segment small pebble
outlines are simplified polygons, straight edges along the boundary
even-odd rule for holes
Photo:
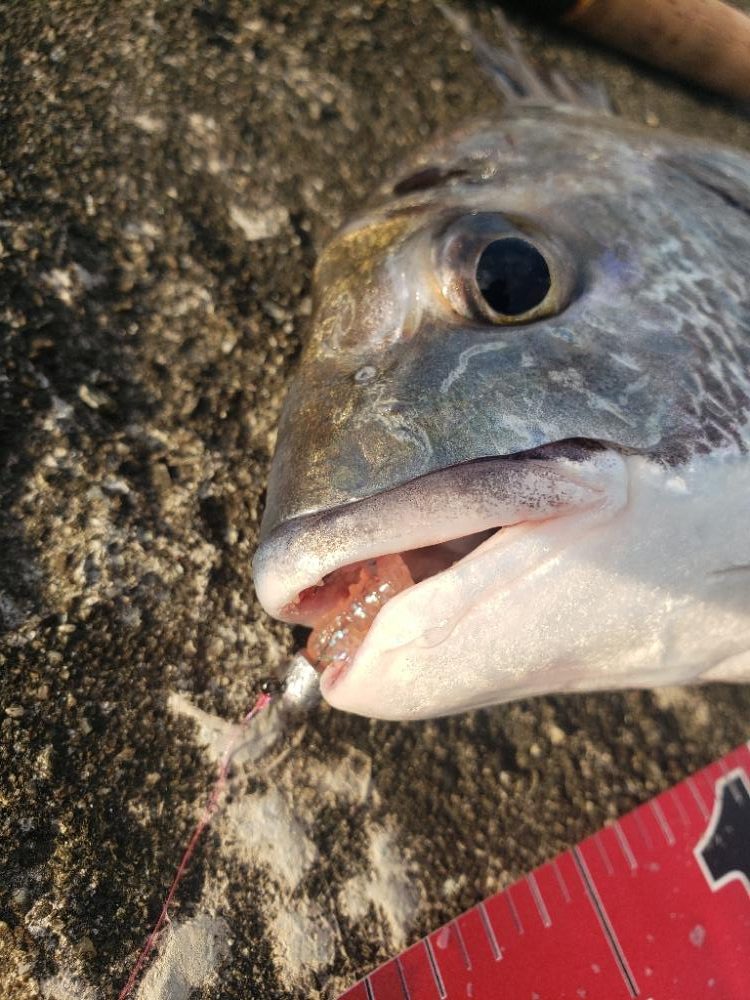
[[[564,743],[566,734],[560,727],[553,723],[551,723],[547,728],[547,734],[550,741],[554,746],[558,746]]]

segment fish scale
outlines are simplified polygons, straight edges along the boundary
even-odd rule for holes
[[[514,1000],[696,1000],[746,1000],[750,995],[750,742],[676,785],[417,942],[343,993],[339,1000],[484,1000],[506,998]]]

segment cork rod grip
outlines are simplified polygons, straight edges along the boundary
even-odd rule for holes
[[[750,17],[720,0],[578,0],[563,16],[562,21],[598,40],[661,68],[670,71],[730,97],[750,102]]]

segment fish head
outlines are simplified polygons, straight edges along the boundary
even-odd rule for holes
[[[485,643],[472,680],[458,684],[456,657],[472,643],[491,584],[503,576],[494,563],[514,564],[511,541],[518,533],[541,559],[547,522],[574,524],[581,512],[612,512],[627,501],[625,454],[641,454],[666,463],[680,460],[701,436],[694,377],[698,347],[689,330],[695,284],[725,264],[705,228],[696,223],[695,192],[667,162],[663,141],[621,122],[546,115],[518,119],[476,134],[460,135],[431,151],[379,194],[379,200],[333,238],[317,264],[311,334],[283,409],[255,570],[256,586],[263,606],[275,616],[314,626],[343,569],[386,554],[405,552],[416,583],[379,612],[360,649],[347,656],[346,668],[325,671],[322,691],[333,704],[367,714],[410,717],[439,714],[544,689],[549,679],[528,679],[534,660],[507,620],[500,645]],[[487,682],[476,679],[491,658]]]

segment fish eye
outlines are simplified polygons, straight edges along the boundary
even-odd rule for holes
[[[476,212],[453,219],[444,230],[439,231],[433,245],[433,264],[441,297],[456,315],[465,319],[498,325],[517,325],[530,323],[562,312],[570,302],[578,283],[573,256],[556,234],[540,231],[531,221],[488,212]]]
[[[550,291],[552,280],[549,267],[543,255],[532,243],[517,237],[507,237],[491,241],[481,253],[476,266],[476,283],[481,296],[493,312],[505,316],[513,317],[520,316],[539,306],[545,299]]]

